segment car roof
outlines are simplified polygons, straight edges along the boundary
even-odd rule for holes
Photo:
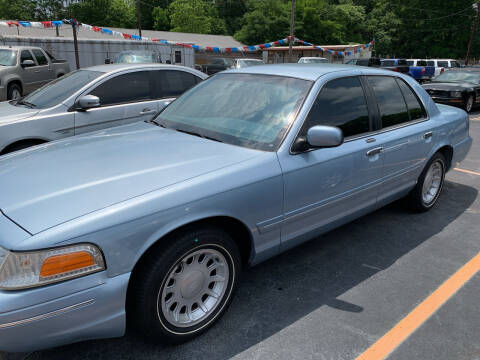
[[[326,74],[344,71],[356,71],[364,69],[372,70],[371,68],[363,67],[354,65],[338,64],[308,64],[286,63],[284,64],[269,64],[261,66],[249,67],[241,69],[234,69],[221,72],[221,74],[236,73],[271,75],[283,76],[315,81],[320,77]],[[388,74],[392,75],[392,71],[380,70],[373,70],[380,74]]]
[[[321,57],[301,57],[301,59],[325,59],[327,58]]]
[[[187,67],[169,64],[151,63],[138,64],[126,63],[121,63],[119,64],[112,64],[98,65],[86,68],[84,68],[88,70],[112,73],[121,71],[125,70],[136,69],[149,69],[153,68],[164,69],[176,69],[183,70],[187,69],[190,71],[197,71]]]

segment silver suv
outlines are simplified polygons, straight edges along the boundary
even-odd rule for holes
[[[115,64],[96,66],[75,71],[53,81],[24,98],[0,103],[0,155],[50,141],[111,127],[150,119],[159,111],[178,96],[204,79],[206,75],[193,69],[179,66],[155,64]]]

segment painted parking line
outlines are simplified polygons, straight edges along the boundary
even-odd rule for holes
[[[480,176],[480,172],[477,172],[469,170],[458,168],[454,168],[454,170],[461,172],[462,172],[474,175]]]
[[[480,252],[477,255],[464,265],[412,311],[376,342],[363,353],[356,358],[356,360],[380,360],[384,359],[396,349],[401,344],[449,299],[469,280],[480,270]]]

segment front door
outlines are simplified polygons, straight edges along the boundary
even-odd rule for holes
[[[38,87],[37,82],[40,81],[37,72],[36,73],[37,67],[36,62],[31,53],[30,50],[22,50],[20,56],[20,65],[26,60],[30,60],[34,62],[34,65],[28,66],[21,66],[20,74],[23,81],[23,95],[26,95],[30,93]]]
[[[384,165],[382,173],[382,184],[379,194],[379,204],[381,205],[388,202],[410,190],[415,184],[425,164],[433,145],[433,138],[436,134],[430,131],[431,126],[424,108],[418,98],[407,83],[399,78],[387,76],[367,76],[368,82],[372,88],[378,107],[379,116],[381,123],[381,131],[376,137],[382,149],[384,160]]]
[[[298,136],[305,136],[309,128],[316,125],[336,126],[342,129],[346,141],[338,147],[295,152],[288,154],[282,154],[279,158],[284,178],[284,222],[282,230],[282,249],[289,248],[319,233],[375,208],[383,160],[374,136],[369,136],[373,126],[373,113],[368,105],[361,79],[357,75],[329,80],[321,90]]]
[[[99,97],[101,106],[98,108],[90,109],[86,111],[77,111],[75,114],[75,133],[76,135],[115,126],[118,126],[140,121],[149,120],[158,112],[159,108],[158,102],[155,98],[154,81],[149,75],[149,71],[138,71],[119,75],[109,79],[99,85],[85,95],[89,94]]]
[[[46,54],[40,49],[32,49],[32,52],[36,59],[38,65],[35,70],[36,75],[38,80],[38,86],[42,86],[50,81],[54,79],[53,69],[47,58]]]

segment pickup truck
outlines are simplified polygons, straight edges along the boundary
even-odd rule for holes
[[[435,76],[435,66],[428,66],[428,62],[426,60],[410,59],[406,61],[410,68],[409,75],[419,82],[422,82],[430,80]]]
[[[49,82],[70,72],[69,64],[64,60],[58,60],[45,50],[38,47],[16,46],[0,46],[0,101],[16,99],[28,94]]]
[[[405,74],[409,74],[409,67],[406,60],[404,59],[382,59],[381,62],[380,67],[383,69],[389,70]]]

